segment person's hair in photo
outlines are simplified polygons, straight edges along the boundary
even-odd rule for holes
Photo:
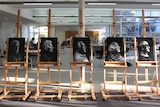
[[[124,56],[121,54],[123,54],[122,49],[123,51],[123,44],[122,46],[123,42],[123,39],[119,40],[121,39],[115,38],[107,38],[106,43],[107,41],[106,55],[107,53],[106,57],[106,61],[124,61]]]
[[[138,44],[138,60],[141,61],[153,61],[154,60],[153,55],[153,48],[152,50],[153,46],[152,47],[153,43],[154,42],[150,42],[153,41],[146,38],[144,39],[139,39]]]
[[[41,48],[40,46],[41,50],[40,57],[40,61],[49,62],[57,62],[57,40],[54,39],[56,38],[41,38],[41,46],[40,44]]]
[[[9,43],[8,58],[8,62],[19,62],[24,61],[25,54],[24,50],[25,52],[24,47],[23,45],[25,45],[25,39],[21,38],[23,39],[18,38],[18,39],[13,38],[15,39],[12,38],[9,38]]]
[[[89,45],[89,41],[87,41],[89,39],[86,39],[86,42],[85,39],[85,38],[81,39],[78,40],[74,39],[73,40],[74,44],[73,47],[74,45],[73,49],[74,47],[73,51],[74,49],[73,56],[73,61],[78,62],[89,62],[89,57],[90,51],[87,52],[87,48],[88,48],[86,44],[88,43]]]

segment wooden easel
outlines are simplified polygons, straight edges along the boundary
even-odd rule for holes
[[[131,90],[135,95],[138,99],[139,100],[141,100],[142,97],[145,97],[156,96],[160,95],[159,88],[158,71],[158,64],[157,60],[156,47],[156,41],[154,37],[153,40],[153,48],[154,60],[152,61],[141,61],[137,60],[137,40],[138,39],[134,38],[134,46],[135,62],[135,88],[131,89]],[[146,24],[144,18],[145,17],[144,14],[144,10],[142,10],[142,38],[146,38]],[[138,68],[141,68],[139,67],[144,68],[145,72],[144,74],[145,76],[144,80],[139,80],[139,73]],[[139,84],[146,84],[149,83],[151,84],[151,87],[145,88],[140,89]],[[149,79],[149,73],[148,75],[149,68],[153,68],[154,70],[153,69],[153,74],[152,79]],[[150,93],[151,94],[147,94],[146,92]],[[153,88],[154,86],[155,84],[155,88]],[[144,93],[141,93],[142,92]]]
[[[30,89],[28,89],[28,39],[27,42],[23,45],[25,45],[26,51],[24,50],[26,54],[25,53],[26,58],[24,62],[8,62],[8,57],[9,39],[7,39],[6,44],[6,54],[5,61],[4,78],[4,89],[3,93],[0,97],[0,99],[5,98],[16,98],[20,99],[25,100],[28,98],[31,93],[32,90]],[[19,69],[25,69],[25,74],[24,81],[18,81],[18,75]],[[18,8],[18,20],[16,25],[17,27],[16,38],[19,38],[19,34],[20,22],[20,11]],[[10,69],[15,69],[14,74],[15,72],[14,80],[12,81],[10,81],[8,75],[9,77],[8,72],[9,72],[8,70]],[[24,86],[24,90],[22,87],[18,88],[16,86],[20,86],[21,85],[22,85]],[[6,86],[10,85],[10,87],[8,87]],[[16,94],[17,92],[18,94],[18,95]],[[13,86],[14,85],[15,85],[15,87]],[[8,77],[8,81],[7,79]],[[15,94],[12,94],[13,93]]]
[[[92,98],[92,100],[96,100],[96,97],[94,91],[92,78],[93,74],[92,76],[93,72],[93,56],[91,55],[91,59],[90,62],[74,62],[71,55],[73,55],[73,52],[71,48],[70,49],[70,62],[71,60],[70,65],[70,88],[68,94],[68,99],[71,100],[73,98]],[[89,67],[90,71],[90,80],[88,81],[86,81],[82,79],[84,75],[82,75],[83,69],[82,71],[83,67]],[[79,81],[74,81],[72,77],[72,71],[73,73],[72,69],[74,68],[79,68]],[[84,87],[82,87],[86,84],[89,84],[90,86],[90,88],[84,89]],[[73,47],[72,44],[73,41],[71,37],[70,47]],[[74,87],[73,85],[77,85],[75,84],[79,85],[78,87]],[[80,93],[83,95],[78,95],[74,93]],[[91,52],[92,53],[92,50],[93,52],[92,48],[91,46]],[[91,43],[90,42],[90,47],[91,45],[92,47]]]
[[[58,50],[57,55],[58,59],[57,62],[44,62],[40,61],[40,51],[41,53],[40,46],[41,40],[39,37],[38,46],[38,56],[37,63],[38,61],[37,66],[37,83],[36,94],[34,96],[34,100],[37,100],[37,98],[52,98],[50,99],[56,98],[60,101],[62,97],[62,90],[60,88],[60,54],[59,49],[60,51],[60,45],[58,41],[57,45],[58,49],[56,50]],[[56,81],[51,81],[51,74],[50,76],[51,71],[49,71],[53,68],[57,68],[58,72],[58,80]],[[40,68],[47,68],[47,80],[45,81],[41,81],[40,78]],[[51,25],[50,26],[51,22],[50,24],[51,17],[50,19],[51,15],[51,11],[49,8],[49,15],[48,30],[48,36],[50,39],[50,27]],[[58,87],[54,89],[46,89],[42,87],[44,85],[55,85]],[[44,92],[44,94],[51,93],[48,95],[43,95]]]
[[[127,65],[126,58],[126,45],[125,41],[126,42],[124,38],[123,37],[124,45],[124,59],[123,63],[122,61],[106,61],[104,60],[104,85],[102,89],[101,88],[101,92],[103,99],[104,100],[105,100],[112,97],[114,98],[116,97],[120,98],[118,97],[126,97],[128,100],[131,99],[128,93],[127,94],[126,85],[127,85],[126,70]],[[115,15],[115,11],[113,8],[113,36],[116,40],[116,28]],[[107,71],[106,73],[107,68],[113,68],[113,77],[112,79],[114,80],[107,80],[108,76],[107,78]],[[122,86],[122,88],[120,89],[111,89],[107,88],[107,84],[116,84],[114,85],[121,84]],[[118,75],[117,70],[117,68],[123,68],[123,75],[122,80],[118,80],[117,73]],[[103,51],[104,59],[106,58],[106,42],[102,43],[104,44],[103,47]],[[112,93],[116,93],[117,94],[112,94]]]
[[[28,57],[28,40],[26,43],[26,60],[23,62],[8,62],[7,57],[8,59],[8,49],[9,39],[7,39],[6,50],[5,66],[4,79],[4,90],[3,95],[0,96],[0,99],[5,98],[16,98],[20,99],[25,100],[28,98],[31,93],[31,90],[28,90],[28,59],[27,61]],[[25,69],[25,74],[24,81],[18,81],[18,73],[20,69]],[[10,68],[11,71],[11,69],[15,69],[14,74],[15,72],[14,80],[12,81],[10,81],[10,78],[8,74]],[[18,87],[18,86],[22,85],[24,86],[24,89],[20,88],[20,87],[18,88],[16,88],[16,86]],[[22,93],[18,95],[15,94],[18,93]],[[10,87],[9,88],[6,86],[10,85]],[[9,95],[11,94],[9,93],[15,93],[13,94]],[[11,86],[15,85],[14,87]]]
[[[128,100],[131,99],[128,93],[127,92],[126,87],[127,83],[126,70],[127,65],[126,58],[126,52],[125,39],[124,41],[124,59],[123,63],[122,61],[104,61],[104,85],[102,89],[101,88],[101,92],[103,99],[104,100],[105,100],[109,98],[113,98],[126,97]],[[108,76],[107,75],[107,68],[109,68],[113,69],[113,76],[112,80],[107,80]],[[118,76],[116,75],[118,75],[117,68],[121,68],[123,69],[123,73],[122,80],[118,80]],[[109,88],[112,86],[109,86],[109,84],[111,84],[115,85],[116,88],[116,85],[120,84],[122,86],[121,89],[113,89]],[[106,46],[104,42],[104,46],[103,50],[104,54],[104,58],[106,58],[105,48]],[[107,85],[108,84],[108,87]]]
[[[38,45],[38,58],[37,73],[37,83],[36,94],[34,96],[34,100],[37,100],[39,98],[52,98],[50,99],[57,98],[59,100],[61,100],[62,94],[62,92],[60,88],[60,54],[59,56],[60,52],[59,54],[60,45],[58,43],[58,61],[56,62],[44,62],[40,61],[40,42],[41,42],[39,38]],[[51,69],[53,68],[57,68],[58,72],[58,80],[56,81],[51,81]],[[47,80],[45,81],[40,80],[40,72],[41,74],[40,70],[41,72],[40,68],[45,68],[47,69],[46,74],[47,72]],[[44,85],[53,86],[55,85],[57,88],[51,87],[50,88],[50,89],[45,88],[43,88]],[[49,95],[44,95],[48,93],[49,93]],[[53,89],[51,89],[51,88],[55,88]]]
[[[135,62],[135,77],[134,82],[135,84],[135,88],[132,88],[131,90],[138,99],[139,100],[140,100],[144,97],[159,96],[160,94],[159,89],[158,74],[158,65],[156,52],[155,37],[153,40],[154,44],[153,42],[154,50],[153,49],[154,54],[154,61],[138,61],[137,58],[137,41],[135,37],[134,40],[134,46]],[[145,70],[144,74],[145,76],[143,80],[140,80],[139,75],[139,69],[137,68],[144,68],[144,72]],[[153,68],[153,74],[151,80],[149,77],[149,72],[148,74],[149,68]],[[152,85],[149,87],[140,88],[139,84],[146,84],[149,83]],[[141,74],[143,73],[141,70]],[[154,86],[155,84],[155,88]]]

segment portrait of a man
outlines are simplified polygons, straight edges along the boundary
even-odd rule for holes
[[[90,60],[90,43],[89,45],[90,41],[88,37],[86,38],[73,38],[73,61],[78,62],[89,62]]]
[[[124,44],[123,39],[124,38],[107,38],[106,41],[106,59],[104,60],[109,61],[124,61],[124,47],[123,42]]]
[[[40,49],[41,49],[40,56],[40,61],[45,62],[57,62],[57,38],[41,38]]]
[[[153,39],[151,38],[137,38],[138,46],[137,45],[138,49],[138,60],[141,61],[153,61],[154,60],[154,56],[153,51],[154,50],[153,47]]]
[[[25,38],[9,38],[9,42],[8,53],[8,62],[21,62],[25,61]]]

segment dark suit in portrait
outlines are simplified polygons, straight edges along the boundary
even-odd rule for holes
[[[9,38],[9,42],[8,55],[8,62],[21,62],[25,61],[25,38]]]
[[[153,47],[153,39],[151,38],[139,38],[137,39],[138,45],[138,60],[141,61],[153,61],[154,60],[154,56],[153,51],[154,50]]]
[[[40,47],[41,50],[40,55],[40,61],[45,62],[57,62],[57,38],[41,38],[41,42]]]
[[[124,47],[123,42],[123,38],[107,38],[106,41],[106,46],[107,44],[106,49],[106,59],[104,60],[109,61],[124,61],[124,52],[123,51]]]
[[[89,38],[73,38],[73,61],[78,62],[89,62],[90,58],[89,59],[90,55],[90,49],[89,45],[90,41]]]

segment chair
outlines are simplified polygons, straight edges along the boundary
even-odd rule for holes
[[[94,51],[95,55],[95,58],[100,60],[100,67],[102,62],[103,56],[103,47],[102,46],[98,46],[98,48]]]

